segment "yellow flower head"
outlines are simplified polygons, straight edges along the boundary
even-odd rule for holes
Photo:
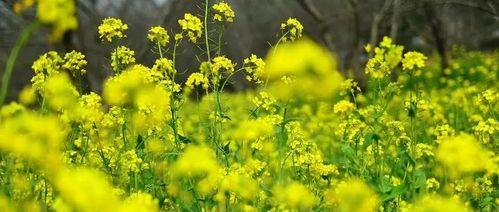
[[[349,101],[345,100],[343,100],[334,105],[334,113],[339,114],[345,114],[355,109],[355,105]]]
[[[441,143],[436,153],[436,158],[447,168],[451,175],[456,176],[463,174],[486,170],[496,170],[494,167],[494,163],[491,157],[492,153],[482,147],[473,136],[464,133],[457,136],[451,137],[448,138]]]
[[[214,4],[212,8],[213,8],[214,12],[214,20],[219,22],[223,22],[224,20],[227,22],[233,22],[234,20],[235,14],[231,7],[228,3],[223,2],[219,2],[221,3]]]
[[[170,74],[175,72],[175,70],[173,66],[173,61],[165,58],[161,58],[157,60],[156,60],[154,65],[151,70],[154,72],[162,73],[163,75]]]
[[[102,24],[98,27],[98,31],[100,35],[100,39],[104,41],[112,42],[114,39],[126,37],[127,36],[123,33],[128,29],[128,25],[123,23],[122,20],[114,18],[107,18],[103,20]]]
[[[159,45],[162,47],[167,47],[170,38],[165,28],[164,28],[160,26],[155,26],[150,29],[147,37],[149,40],[155,44]]]
[[[263,59],[259,58],[256,55],[252,54],[249,58],[244,59],[244,68],[248,75],[246,78],[249,81],[253,81],[257,83],[258,84],[263,83],[263,82],[260,77],[265,75],[264,74],[265,68],[265,63]]]
[[[336,69],[336,61],[333,55],[324,48],[320,46],[308,39],[302,39],[295,42],[290,42],[277,46],[275,50],[270,52],[267,56],[265,70],[262,77],[272,83],[270,89],[273,91],[271,93],[278,98],[289,98],[292,96],[305,96],[310,97],[325,98],[335,94],[339,91],[341,82],[343,81],[343,77]]]
[[[327,202],[334,205],[341,211],[376,211],[378,206],[379,200],[376,194],[367,184],[360,180],[354,179],[346,182],[342,182],[336,187],[338,188],[328,190],[325,195]]]
[[[60,40],[66,31],[76,29],[78,26],[78,22],[75,13],[76,13],[75,0],[38,0],[38,4],[37,15],[38,19],[43,23],[48,24],[52,26],[52,32],[50,37],[50,41],[56,41]]]
[[[199,175],[208,174],[217,174],[220,168],[217,162],[216,156],[212,149],[208,147],[200,146],[189,145],[178,159],[173,165],[172,169],[172,173],[177,177],[191,177]]]
[[[48,77],[44,85],[43,92],[43,96],[47,102],[50,107],[56,110],[66,110],[71,109],[77,104],[77,100],[79,95],[76,89],[72,84],[71,80],[67,74],[63,73],[59,73]]]
[[[418,68],[422,68],[425,66],[425,62],[427,58],[425,55],[419,52],[413,51],[412,51],[404,54],[404,58],[402,60],[403,69],[406,70],[413,70]]]
[[[62,65],[64,61],[58,53],[54,51],[49,52],[42,55],[33,63],[32,68],[35,74],[42,74],[49,75],[53,73],[59,72]]]
[[[388,37],[384,37],[382,41],[378,44],[380,45],[374,49],[374,57],[369,59],[366,65],[365,72],[373,78],[378,79],[386,77],[391,73],[392,69],[396,67],[400,62],[402,56],[403,46],[393,44],[392,39]]]
[[[135,63],[135,52],[132,50],[124,46],[120,46],[114,50],[111,55],[111,66],[114,72],[119,72],[131,65]]]
[[[212,68],[213,73],[217,75],[221,73],[231,74],[234,72],[234,68],[235,64],[232,63],[232,61],[224,56],[219,56],[214,58],[213,59],[212,64],[211,68]]]
[[[203,89],[207,90],[209,86],[209,82],[208,78],[201,73],[192,73],[188,78],[185,84],[188,88],[194,89],[195,86],[199,86],[201,85]]]
[[[464,212],[469,212],[471,211],[468,206],[460,201],[459,199],[455,198],[446,198],[436,195],[426,195],[416,201],[416,203],[409,208],[408,212],[416,212],[439,211],[443,211]]]
[[[203,24],[199,18],[189,13],[184,14],[184,18],[179,20],[178,22],[182,29],[182,32],[187,34],[187,36],[191,42],[195,43],[202,35]]]
[[[316,203],[317,199],[311,191],[305,186],[297,182],[292,182],[285,186],[277,186],[273,189],[274,196],[277,202],[288,207],[292,209],[297,209],[306,211],[311,209]]]
[[[295,18],[289,18],[286,22],[281,24],[281,27],[280,27],[283,32],[283,40],[284,42],[289,41],[294,41],[302,37],[303,27],[303,25]]]
[[[85,55],[79,52],[73,51],[70,52],[65,54],[64,58],[65,62],[61,67],[69,71],[73,76],[77,76],[82,75],[86,73],[86,70],[83,68],[87,65],[87,61],[85,59]]]

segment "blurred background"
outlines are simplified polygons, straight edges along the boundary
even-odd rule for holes
[[[367,60],[367,56],[364,52],[364,45],[369,44],[375,45],[385,36],[389,36],[408,49],[421,51],[436,58],[440,66],[444,67],[448,65],[449,53],[454,46],[459,46],[469,50],[496,50],[499,46],[499,0],[225,0],[231,4],[236,13],[235,22],[228,25],[224,34],[224,42],[223,51],[232,59],[241,65],[243,59],[253,53],[263,58],[271,45],[276,42],[280,24],[290,17],[297,17],[304,26],[304,34],[336,53],[338,60],[338,69],[345,73],[353,74],[361,82],[363,78],[362,67]],[[146,65],[151,65],[156,58],[146,37],[150,26],[161,25],[171,32],[179,32],[177,21],[187,11],[201,16],[203,12],[201,0],[75,0],[77,4],[77,13],[79,20],[79,29],[66,33],[60,43],[48,43],[48,29],[37,30],[23,49],[15,67],[8,96],[9,101],[15,99],[20,89],[29,84],[32,75],[31,64],[40,55],[52,49],[61,53],[76,50],[84,53],[88,62],[87,89],[99,92],[103,81],[110,73],[109,62],[110,46],[101,42],[96,29],[104,17],[118,17],[128,24],[127,37],[123,44],[135,51],[137,62]],[[15,0],[0,0],[0,74],[3,72],[7,58],[22,29],[31,22],[36,14],[34,9],[29,10],[22,17],[15,14],[12,9]],[[178,70],[183,73],[184,80],[188,73],[197,70],[199,62],[195,55],[203,53],[193,45],[184,43],[179,57]],[[241,75],[231,89],[238,90],[249,87]]]

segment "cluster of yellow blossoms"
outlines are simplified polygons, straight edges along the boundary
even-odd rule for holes
[[[183,33],[186,33],[187,36],[191,42],[196,43],[198,39],[202,36],[203,32],[203,25],[200,19],[197,17],[189,13],[184,14],[184,18],[179,20],[178,22],[181,27],[182,31],[182,33],[176,35],[176,38],[181,37],[182,37]]]
[[[106,18],[98,28],[99,36],[103,41],[113,42],[114,39],[119,39],[125,37],[127,36],[124,32],[128,29],[128,25],[123,23],[120,19],[112,18]]]
[[[49,51],[34,62],[32,83],[19,96],[20,103],[14,102],[0,107],[0,211],[326,211],[497,211],[497,193],[499,168],[497,152],[499,133],[497,84],[499,69],[498,53],[469,52],[450,60],[450,67],[443,70],[420,52],[406,52],[386,36],[377,47],[366,47],[372,54],[364,69],[369,77],[365,82],[346,79],[337,70],[334,55],[308,38],[301,38],[303,27],[296,19],[290,19],[279,28],[284,32],[264,59],[252,54],[242,61],[234,61],[220,52],[199,62],[199,69],[184,78],[176,66],[177,51],[171,51],[168,31],[160,26],[151,27],[147,35],[158,57],[151,67],[140,64],[134,57],[134,51],[116,43],[125,38],[126,25],[120,19],[108,18],[99,27],[100,38],[113,44],[110,56],[109,75],[100,93],[88,92],[82,89],[81,78],[85,76],[87,63],[84,54],[74,51],[62,55]],[[179,22],[181,30],[176,36],[174,49],[182,46],[181,36],[186,36],[194,43],[203,35],[203,23],[195,15],[187,14]],[[227,3],[221,2],[212,6],[209,20],[232,22],[235,14]],[[234,82],[235,77],[246,78],[256,89],[242,92],[225,92]],[[203,45],[210,54],[210,34]],[[185,79],[184,84],[176,84],[180,79]]]
[[[235,14],[231,7],[228,3],[222,2],[215,4],[212,7],[214,11],[214,14],[213,18],[215,21],[222,22],[224,21],[229,22],[233,22],[234,20]]]

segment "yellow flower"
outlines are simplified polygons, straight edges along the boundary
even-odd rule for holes
[[[42,55],[33,63],[32,68],[35,74],[42,74],[49,75],[53,73],[59,72],[62,64],[64,63],[64,60],[60,57],[58,53],[54,51],[49,52]]]
[[[58,170],[61,164],[60,157],[60,152],[67,133],[64,126],[56,117],[50,116],[43,116],[30,112],[21,112],[15,116],[5,119],[0,122],[0,150],[10,153],[32,162],[40,166],[45,170]]]
[[[472,173],[475,172],[489,169],[490,170],[494,170],[494,163],[491,158],[492,153],[487,150],[482,148],[475,138],[467,134],[464,133],[457,136],[448,138],[441,143],[436,153],[436,158],[447,168],[451,175],[456,176],[460,174]]]
[[[151,70],[151,71],[155,72],[160,73],[164,76],[166,76],[169,74],[175,73],[175,70],[173,66],[173,61],[165,58],[161,58],[156,60],[154,65]]]
[[[123,23],[120,19],[112,18],[107,18],[103,20],[102,24],[98,27],[98,31],[101,39],[104,41],[112,42],[114,39],[126,37],[127,36],[123,33],[128,29],[128,25]]]
[[[266,61],[265,71],[261,77],[268,80],[270,93],[279,98],[288,98],[300,96],[306,97],[323,98],[330,97],[338,92],[341,84],[343,80],[343,76],[336,70],[336,62],[332,54],[322,47],[308,39],[302,39],[295,42],[285,43],[276,47],[273,51],[269,52]],[[282,82],[281,79],[287,79],[286,82]]]
[[[249,201],[255,198],[258,193],[259,188],[257,182],[249,176],[245,174],[230,173],[230,174],[224,177],[221,183],[219,193],[224,194],[227,192],[231,192],[235,194],[239,198]]]
[[[79,52],[75,52],[74,50],[70,52],[65,54],[64,59],[64,64],[62,64],[62,68],[63,68],[69,71],[73,76],[77,76],[82,75],[86,73],[86,70],[83,68],[87,65],[87,61],[85,59],[85,55]]]
[[[111,66],[114,72],[119,72],[131,65],[135,63],[135,52],[132,50],[124,46],[120,46],[114,50],[111,55]]]
[[[147,67],[139,65],[133,65],[118,75],[107,80],[104,86],[103,97],[110,105],[123,106],[133,109],[132,120],[133,127],[137,130],[142,132],[144,131],[160,125],[167,121],[169,116],[170,93],[162,86],[158,84],[155,84],[151,72]]]
[[[384,37],[382,41],[378,44],[380,45],[374,49],[374,53],[375,53],[374,57],[369,59],[366,65],[365,72],[373,78],[378,79],[386,77],[391,73],[392,69],[396,67],[399,63],[402,56],[403,46],[393,44],[392,39],[388,37]]]
[[[426,180],[426,188],[429,190],[435,190],[439,189],[440,185],[439,181],[434,178],[430,178]]]
[[[38,19],[43,23],[47,24],[52,25],[52,32],[50,37],[50,41],[56,41],[60,40],[66,31],[76,29],[78,26],[78,22],[76,16],[76,9],[74,0],[38,0],[38,4],[37,15]]]
[[[182,32],[187,34],[187,36],[191,42],[195,43],[202,35],[203,24],[199,18],[189,13],[184,14],[184,18],[179,20],[178,22],[182,29]]]
[[[30,105],[34,103],[35,103],[37,97],[36,94],[35,90],[31,86],[27,86],[20,92],[19,97],[19,102],[25,105]]]
[[[158,200],[153,198],[150,194],[146,193],[138,192],[140,193],[134,193],[132,194],[125,200],[123,205],[120,211],[125,212],[155,212],[159,211],[159,202]]]
[[[413,206],[409,208],[408,212],[420,212],[441,211],[464,212],[471,212],[468,206],[467,206],[458,199],[452,198],[446,198],[436,195],[426,195],[419,199]]]
[[[308,188],[301,184],[297,182],[292,182],[284,186],[277,186],[273,189],[273,193],[277,203],[284,205],[292,209],[297,209],[306,211],[311,209],[317,203],[317,199],[314,195]]]
[[[150,41],[163,47],[167,47],[169,42],[170,37],[169,36],[167,32],[163,27],[159,26],[155,26],[150,29],[147,37]]]
[[[35,4],[36,0],[18,0],[20,1],[16,1],[13,6],[13,11],[17,14],[21,14],[23,11],[32,6]]]
[[[286,22],[281,24],[281,30],[283,30],[283,34],[284,33],[282,38],[284,42],[289,41],[294,41],[302,37],[303,25],[295,18],[289,18]]]
[[[326,191],[325,197],[327,202],[331,204],[336,205],[339,211],[354,211],[365,212],[376,211],[378,208],[379,200],[375,192],[366,184],[360,180],[356,179],[344,182],[341,182],[337,187],[337,188]]]
[[[234,20],[235,14],[231,7],[228,3],[222,2],[215,4],[212,7],[214,11],[214,20],[216,21],[223,22],[224,20],[228,22],[233,22]]]
[[[59,192],[66,202],[70,203],[77,209],[83,211],[100,211],[98,210],[112,211],[117,210],[120,205],[120,201],[113,193],[113,188],[106,180],[104,175],[96,171],[82,168],[71,170],[62,170],[56,177],[55,185]]]
[[[425,66],[425,62],[427,58],[427,57],[422,54],[422,53],[414,51],[412,51],[404,54],[404,58],[402,60],[403,69],[406,70],[413,70],[418,68],[422,68]]]
[[[213,62],[211,67],[214,74],[217,75],[222,73],[231,74],[234,72],[234,68],[235,64],[232,63],[232,61],[224,56],[220,56],[213,58]]]
[[[72,84],[70,79],[68,75],[64,73],[58,73],[60,74],[55,74],[49,77],[45,83],[43,92],[43,96],[46,100],[49,106],[54,109],[59,111],[72,109],[77,104],[77,100],[79,96],[79,94],[76,89]]]
[[[266,92],[263,91],[259,93],[259,96],[254,97],[252,100],[253,104],[258,108],[260,108],[271,113],[275,112],[276,108],[276,100],[273,96]]]
[[[244,59],[244,68],[248,75],[246,78],[249,81],[253,81],[259,84],[263,83],[263,82],[260,77],[264,76],[265,66],[265,62],[260,58],[253,54],[248,58]]]
[[[220,168],[217,162],[215,154],[210,148],[202,146],[188,145],[183,153],[173,165],[172,170],[172,174],[176,177],[191,177],[199,175],[208,174],[216,174]]]
[[[343,100],[334,105],[334,113],[339,114],[345,114],[355,109],[355,105],[349,101],[345,100]]]
[[[201,73],[192,73],[188,78],[185,84],[188,88],[194,89],[195,86],[197,86],[201,85],[205,90],[208,89],[209,85],[209,81],[208,78]]]

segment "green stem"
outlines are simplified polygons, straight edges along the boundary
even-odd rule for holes
[[[175,144],[178,148],[179,144],[179,137],[177,120],[178,120],[177,112],[177,108],[175,104],[175,91],[174,93],[175,85],[175,76],[176,72],[175,67],[175,61],[173,61],[173,68],[174,68],[173,72],[170,77],[171,81],[171,85],[170,104],[171,119],[172,123],[171,122],[171,127],[174,133],[174,138]],[[163,55],[161,46],[159,42],[157,43],[159,54],[161,59],[163,59]],[[175,60],[176,49],[177,45],[177,41],[176,40],[174,47],[173,53],[173,57]]]
[[[34,31],[41,26],[41,22],[33,22],[24,29],[21,33],[21,35],[17,41],[8,58],[2,79],[2,82],[0,90],[0,107],[4,104],[6,97],[10,81],[16,60],[19,55],[20,51],[27,42],[29,39],[33,31]]]
[[[272,56],[274,56],[276,52],[278,47],[282,41],[285,36],[289,33],[289,31],[285,33],[279,38],[279,39],[274,47],[272,51]],[[264,86],[264,88],[268,88],[267,87],[269,81],[270,75],[270,71],[268,71],[267,74]]]
[[[209,0],[205,0],[205,9],[204,20],[205,38],[206,54],[207,52],[208,61],[211,61],[211,56],[209,42],[208,25],[208,20],[209,4]]]

